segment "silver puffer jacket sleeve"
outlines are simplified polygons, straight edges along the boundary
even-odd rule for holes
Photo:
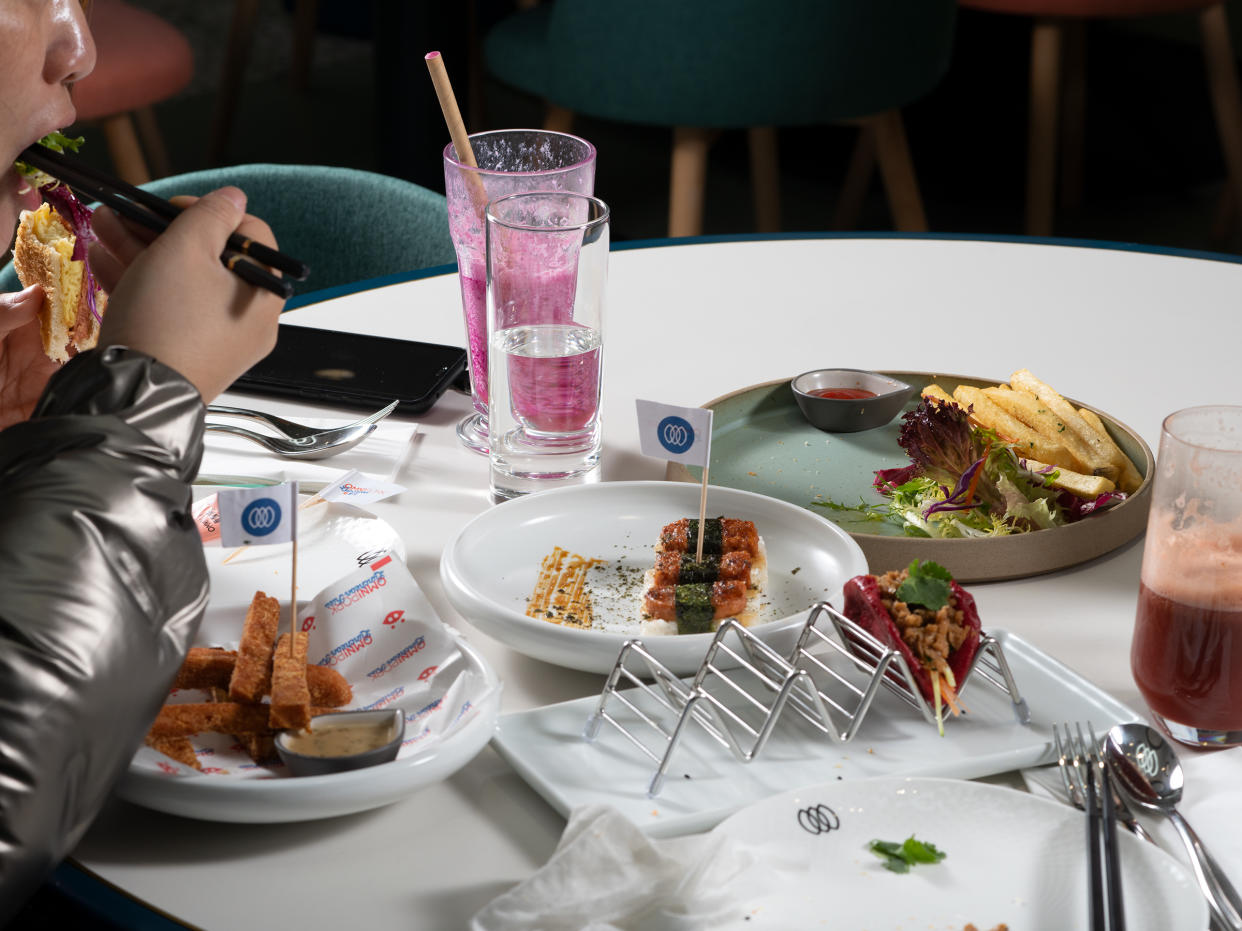
[[[202,452],[203,405],[197,391],[177,373],[140,353],[116,347],[77,356],[52,379],[31,419],[0,433],[0,927],[45,875],[80,839],[154,719],[196,630],[206,604],[208,583],[201,543],[190,512],[191,486]]]

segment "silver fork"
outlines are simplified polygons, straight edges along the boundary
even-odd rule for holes
[[[341,427],[333,428],[317,428],[298,423],[260,411],[213,404],[207,407],[208,414],[254,420],[265,424],[280,433],[285,439],[294,440],[322,437],[334,430],[347,431],[369,424],[380,422],[395,410],[399,401],[394,400],[387,406],[363,419]]]
[[[1093,729],[1089,723],[1090,742],[1084,737],[1081,725],[1075,723],[1073,733],[1068,723],[1064,725],[1065,738],[1057,726],[1053,724],[1053,736],[1062,780],[1071,802],[1088,815],[1087,840],[1091,873],[1090,928],[1123,931],[1125,926],[1119,856],[1115,827],[1115,816],[1118,812],[1108,772]]]

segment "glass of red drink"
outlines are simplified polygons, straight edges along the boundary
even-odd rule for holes
[[[473,412],[460,422],[456,432],[465,446],[485,455],[488,451],[488,355],[486,331],[486,292],[485,209],[488,202],[509,194],[536,191],[561,191],[588,194],[593,192],[596,150],[589,142],[571,135],[540,130],[519,129],[477,133],[469,137],[477,168],[462,161],[451,142],[443,152],[450,234],[457,255],[468,350]]]
[[[487,206],[488,416],[492,495],[498,500],[552,487],[598,480],[601,443],[599,413],[604,302],[609,242],[609,209],[595,197],[569,192],[529,192],[495,199]]]
[[[1185,409],[1164,420],[1144,552],[1131,659],[1133,676],[1157,723],[1178,741],[1195,746],[1230,746],[1242,744],[1242,406],[1214,406]]]

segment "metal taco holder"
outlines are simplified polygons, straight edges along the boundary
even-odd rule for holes
[[[692,721],[743,764],[752,760],[762,751],[787,704],[816,730],[840,744],[850,741],[858,731],[881,685],[920,713],[931,726],[936,717],[921,696],[904,656],[896,648],[888,647],[824,601],[811,606],[798,639],[788,658],[776,652],[733,618],[721,623],[694,678],[681,680],[647,651],[640,639],[625,642],[593,712],[586,722],[583,737],[593,743],[606,721],[657,765],[647,795],[659,795],[672,757]],[[1020,724],[1029,724],[1030,710],[1021,696],[999,641],[981,630],[980,646],[957,689],[958,695],[976,677],[1009,696]],[[652,731],[645,741],[608,710],[619,702]],[[824,655],[840,657],[866,681],[851,680],[824,661]],[[635,702],[636,688],[655,705],[646,711]],[[731,660],[736,668],[721,668]]]

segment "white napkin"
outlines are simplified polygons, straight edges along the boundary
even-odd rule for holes
[[[1178,757],[1184,772],[1183,798],[1177,807],[1234,885],[1242,889],[1242,834],[1237,830],[1242,821],[1242,747],[1221,751],[1197,751],[1177,745]],[[1147,814],[1132,805],[1135,814],[1157,839],[1161,847],[1189,868],[1189,859],[1175,831],[1163,816]],[[1064,799],[1057,766],[1022,771],[1023,778],[1032,793]]]
[[[363,441],[351,449],[329,458],[314,460],[299,460],[282,458],[245,439],[212,432],[206,434],[204,455],[196,482],[212,484],[238,484],[255,481],[276,483],[297,480],[301,491],[314,493],[345,471],[355,469],[366,474],[399,483],[400,475],[413,453],[418,424],[384,421]],[[340,419],[305,418],[298,421],[314,427],[340,426],[348,422]],[[257,427],[256,432],[263,432],[262,425],[245,424],[246,428]],[[229,423],[242,423],[231,419]]]
[[[528,879],[491,902],[472,919],[472,931],[685,931],[715,927],[725,916],[733,918],[742,899],[753,899],[757,889],[771,880],[768,869],[760,866],[755,851],[716,833],[657,840],[649,839],[640,829],[611,806],[585,806],[573,811],[563,836],[547,864]]]

